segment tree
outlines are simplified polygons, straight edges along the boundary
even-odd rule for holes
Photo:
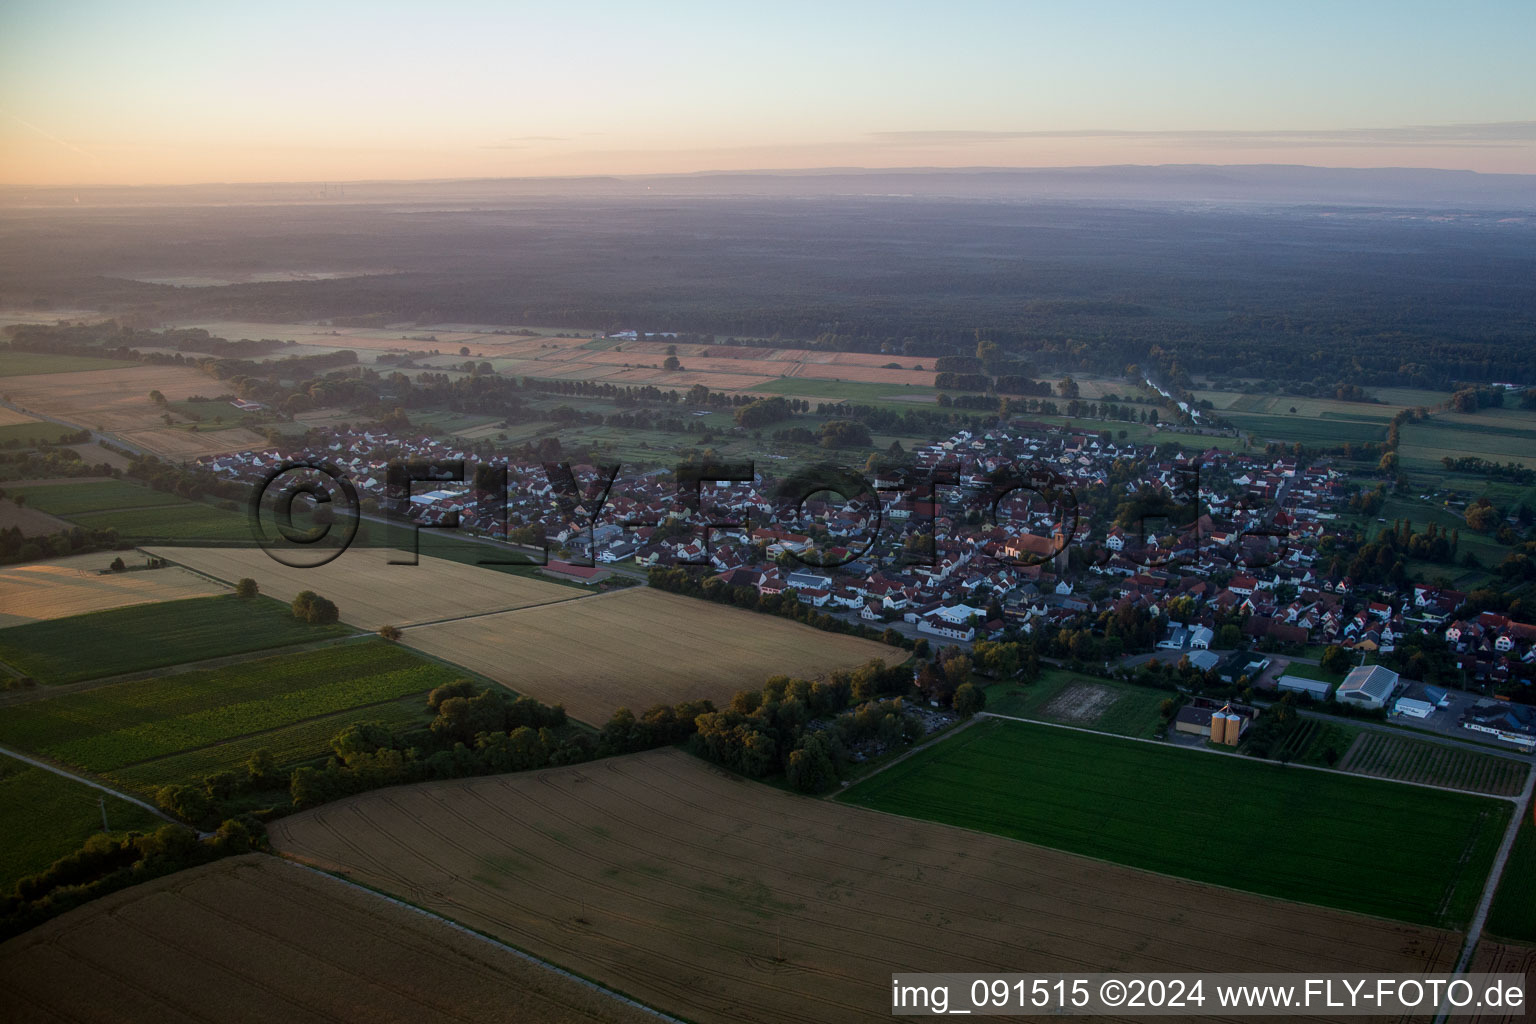
[[[1351,662],[1349,652],[1343,648],[1336,645],[1329,645],[1324,651],[1320,659],[1320,665],[1326,671],[1333,673],[1343,673],[1349,670]]]
[[[392,625],[383,625],[378,631],[380,636],[387,641],[396,642],[400,640],[403,634],[399,627]]]
[[[668,356],[664,361],[663,368],[670,371],[681,370],[681,364],[679,359],[675,356]]]
[[[295,617],[310,624],[325,625],[337,623],[339,616],[337,605],[308,589],[297,594],[292,603],[292,611]]]
[[[467,356],[471,355],[471,349],[467,346],[462,346],[459,351],[459,356]]]
[[[1501,522],[1501,517],[1493,505],[1485,498],[1481,498],[1466,510],[1466,522],[1470,528],[1480,533],[1488,533],[1495,529]]]
[[[953,707],[956,712],[968,717],[985,708],[986,704],[986,695],[984,690],[967,681],[957,688],[953,700]]]
[[[282,781],[276,770],[275,759],[268,748],[259,748],[251,754],[245,765],[248,780],[255,786],[269,787],[278,785]]]
[[[126,565],[123,559],[119,556],[113,560],[109,567],[112,572],[119,573],[126,571]]]
[[[786,775],[791,786],[798,791],[810,793],[824,792],[835,782],[837,774],[836,766],[831,754],[830,740],[822,733],[815,733],[805,737],[800,748],[791,752],[787,764]]]
[[[1242,641],[1242,635],[1240,627],[1234,624],[1227,624],[1222,626],[1218,634],[1217,646],[1222,649],[1229,649],[1239,647]]]
[[[252,599],[259,595],[259,588],[257,583],[253,578],[245,577],[238,580],[235,589],[236,596],[243,599]]]

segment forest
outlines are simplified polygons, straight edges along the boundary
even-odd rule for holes
[[[417,200],[391,204],[9,209],[0,223],[0,307],[110,310],[135,327],[223,319],[280,322],[329,318],[338,323],[470,323],[680,332],[740,343],[957,358],[936,366],[962,379],[976,373],[978,341],[992,341],[1002,353],[991,375],[1065,371],[1120,373],[1134,363],[1177,387],[1189,374],[1231,373],[1313,387],[1435,387],[1536,379],[1535,237],[1530,217],[1321,205],[1205,205],[916,195],[506,196],[466,207]],[[179,273],[237,282],[198,286],[159,283]],[[222,357],[245,358],[264,349],[233,339]],[[249,281],[276,270],[317,274],[305,280]]]

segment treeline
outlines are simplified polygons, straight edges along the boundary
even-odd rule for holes
[[[91,440],[92,433],[88,428],[75,431],[68,431],[59,435],[54,439],[33,441],[19,437],[12,437],[0,442],[0,446],[8,449],[31,448],[35,447],[45,449],[70,445],[84,444]],[[37,424],[41,426],[46,424]]]
[[[19,526],[0,528],[0,563],[26,562],[52,557],[59,557],[109,550],[122,550],[130,548],[130,544],[122,542],[115,528],[94,529],[77,526],[51,534],[29,537],[23,536]]]
[[[1477,475],[1517,484],[1526,485],[1536,483],[1536,470],[1512,461],[1500,464],[1474,456],[1466,456],[1458,457],[1446,456],[1441,459],[1442,464],[1448,471],[1472,475]]]
[[[437,713],[426,729],[398,732],[378,723],[354,724],[332,738],[333,757],[324,767],[304,766],[293,771],[288,784],[293,807],[301,809],[364,790],[405,783],[529,769],[584,761],[598,755],[597,747],[587,733],[568,731],[564,708],[547,706],[528,697],[514,697],[499,687],[482,688],[463,680],[433,689],[426,704]]]
[[[87,462],[75,448],[46,446],[21,452],[0,451],[0,467],[6,467],[0,474],[9,479],[94,476],[120,476],[120,471],[106,462],[92,464]]]
[[[0,899],[0,940],[19,934],[73,908],[120,889],[228,856],[237,856],[267,847],[264,827],[250,818],[236,818],[223,821],[212,833],[201,839],[184,826],[166,825],[149,834],[133,832],[119,838],[102,833],[91,836],[78,851],[59,859],[45,871],[19,879],[11,893]]]

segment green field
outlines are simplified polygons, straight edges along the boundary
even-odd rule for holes
[[[259,424],[269,415],[264,410],[251,412],[242,411],[226,401],[178,401],[165,403],[164,408],[179,420],[198,424],[201,429],[221,429]]]
[[[90,529],[116,529],[123,539],[139,542],[178,543],[200,544],[209,541],[251,542],[252,536],[248,515],[242,511],[229,511],[202,504],[182,503],[161,507],[74,514],[68,517],[73,522]]]
[[[240,766],[255,748],[269,747],[283,764],[326,754],[328,738],[350,722],[378,719],[402,721],[400,711],[384,705],[463,677],[463,673],[418,656],[407,649],[376,639],[157,678],[108,685],[10,707],[0,719],[0,743],[97,773],[146,794],[167,783],[197,781],[212,771]],[[305,724],[326,718],[323,728],[304,728]]]
[[[0,377],[110,369],[141,365],[135,362],[101,358],[16,351],[7,348],[0,351]]]
[[[987,710],[993,713],[1065,724],[1128,736],[1152,738],[1161,732],[1164,722],[1159,710],[1163,700],[1173,697],[1172,693],[1114,681],[1081,676],[1066,670],[1050,668],[1042,672],[1040,678],[1029,684],[1013,682],[995,683],[986,688]]]
[[[104,797],[109,826],[115,831],[150,831],[164,823],[144,809],[53,773],[0,756],[0,832],[6,839],[0,843],[0,894],[9,893],[17,879],[45,870],[56,860],[78,849],[89,836],[101,831],[101,807],[97,800]]]
[[[39,485],[17,489],[17,493],[26,495],[28,505],[68,519],[90,529],[115,528],[125,540],[179,543],[199,543],[211,540],[251,541],[247,512],[222,509],[121,479],[80,483]]]
[[[1386,440],[1387,421],[1362,421],[1328,418],[1311,418],[1299,416],[1256,415],[1230,412],[1222,414],[1241,430],[1249,433],[1262,442],[1272,441],[1323,446],[1351,442],[1360,443]]]
[[[1485,931],[1504,939],[1536,944],[1536,824],[1532,817],[1532,807],[1529,803],[1522,811],[1523,821],[1506,864],[1485,925]]]
[[[988,719],[847,790],[840,799],[875,809],[962,826],[1105,860],[1262,894],[1441,927],[1463,927],[1469,919],[1512,809],[1506,802],[1443,792],[1024,723]]]
[[[169,783],[195,781],[222,770],[238,770],[258,750],[268,750],[280,770],[330,754],[329,739],[352,723],[378,721],[401,732],[428,724],[432,716],[421,693],[414,691],[406,697],[381,703],[367,702],[284,726],[179,753],[158,756],[107,772],[107,777],[122,788],[147,793]]]
[[[1510,410],[1486,410],[1483,415],[1454,417],[1438,415],[1425,422],[1403,425],[1398,455],[1405,470],[1443,470],[1442,458],[1472,456],[1500,464],[1512,461],[1527,467],[1536,467],[1536,419],[1530,412]],[[1489,416],[1494,412],[1503,412],[1504,416]]]
[[[24,446],[30,445],[57,444],[67,435],[77,433],[76,429],[48,421],[37,421],[0,426],[0,445],[15,444]]]
[[[834,401],[842,400],[855,404],[885,404],[892,403],[917,408],[931,407],[936,400],[938,389],[924,386],[794,377],[780,377],[752,386],[744,390],[771,395],[783,395]]]
[[[346,635],[350,627],[309,625],[295,618],[286,604],[262,596],[249,601],[227,595],[141,605],[31,623],[0,630],[0,660],[45,684],[56,685],[218,657],[318,641]]]
[[[192,504],[181,497],[142,485],[116,479],[62,484],[47,484],[15,488],[8,493],[25,496],[27,505],[51,514],[64,516],[118,509],[153,507],[188,506]]]

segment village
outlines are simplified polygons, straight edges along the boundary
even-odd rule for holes
[[[325,443],[205,457],[201,464],[222,479],[254,484],[293,462],[329,467],[356,487],[362,514],[518,545],[546,574],[581,583],[640,577],[648,568],[693,567],[721,585],[795,597],[830,616],[934,643],[962,646],[1092,627],[1110,616],[1151,622],[1150,652],[1111,636],[1094,653],[1106,663],[1177,662],[1233,679],[1246,674],[1265,688],[1431,720],[1452,704],[1447,690],[1378,666],[1360,680],[1330,680],[1314,668],[1320,651],[1336,647],[1367,669],[1413,634],[1443,637],[1467,688],[1496,697],[1536,675],[1536,627],[1489,611],[1458,619],[1468,595],[1426,582],[1358,581],[1329,570],[1341,561],[1331,556],[1353,487],[1328,461],[1211,449],[1194,456],[1021,421],[955,435],[910,453],[911,465],[877,471],[870,480],[834,470],[782,481],[750,467],[639,468],[507,462],[503,497],[499,475],[473,476],[483,457],[466,445],[375,430],[338,432]],[[1460,709],[1459,725],[1523,747],[1536,742],[1536,717],[1525,704],[1481,700]],[[1285,655],[1270,672],[1268,654]]]

